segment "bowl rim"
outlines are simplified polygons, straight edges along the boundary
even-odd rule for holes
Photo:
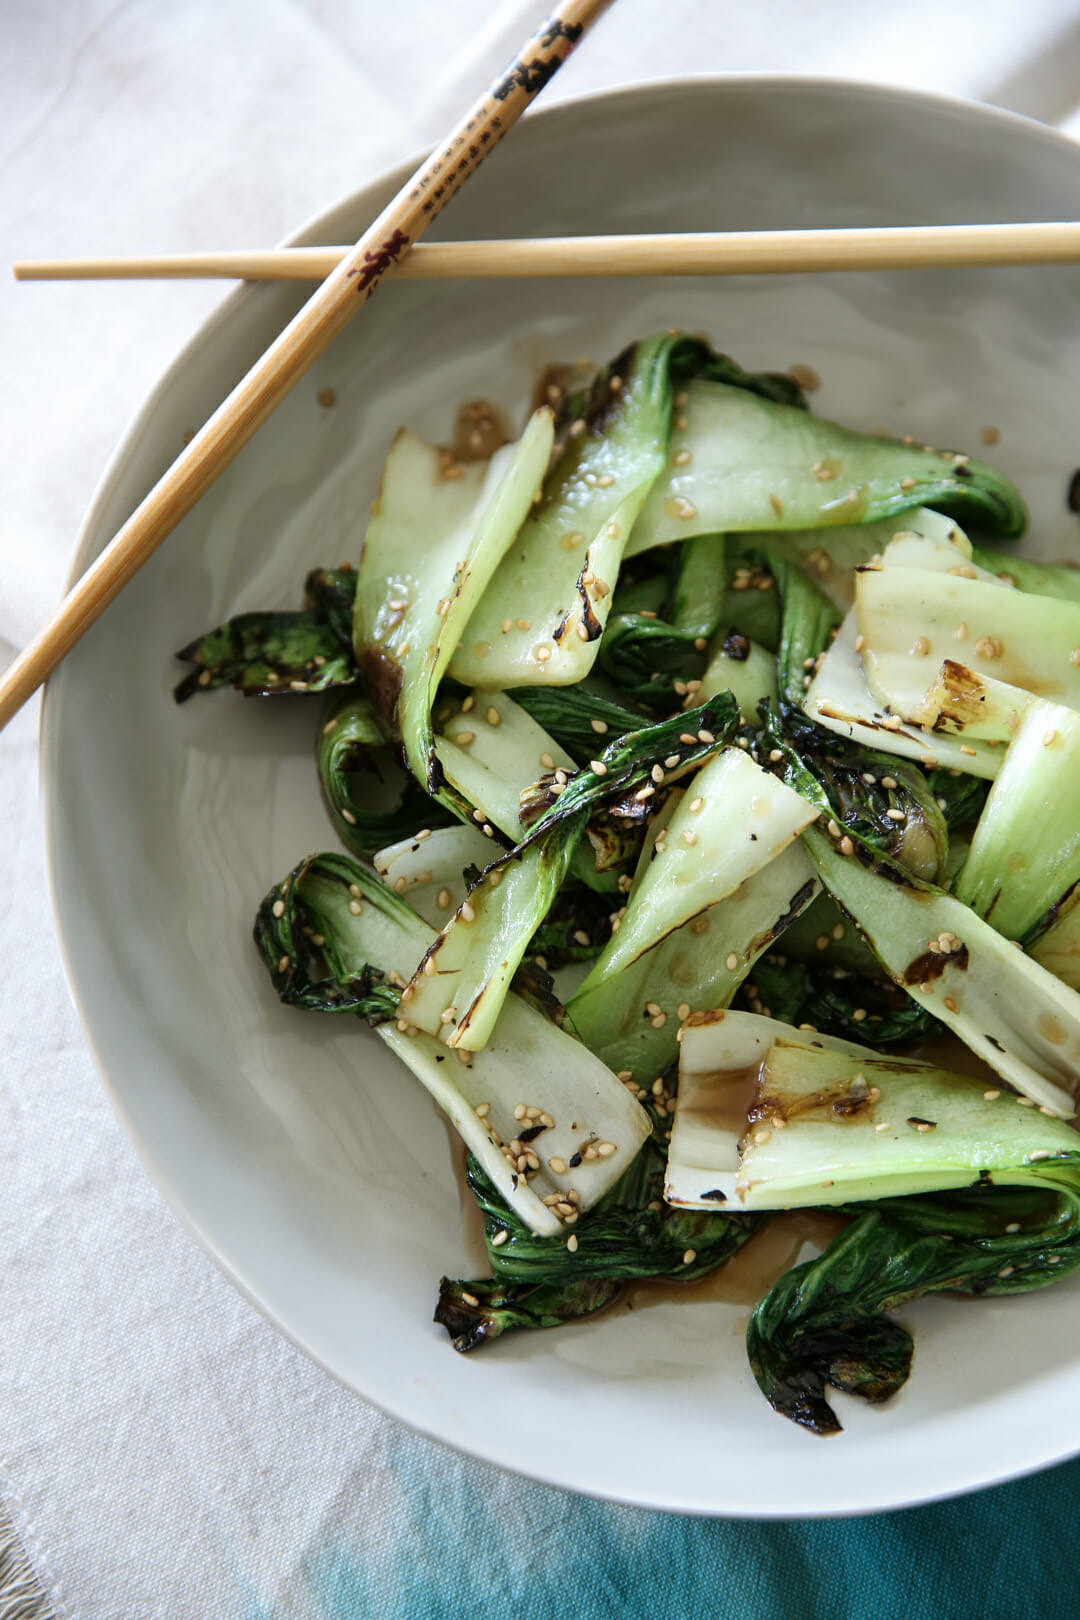
[[[478,1442],[475,1446],[445,1437],[430,1424],[406,1414],[389,1399],[374,1397],[324,1360],[274,1314],[268,1304],[226,1255],[142,1138],[109,1073],[80,984],[74,949],[62,926],[57,877],[58,791],[54,764],[60,705],[58,689],[50,681],[44,688],[38,721],[38,772],[49,904],[67,987],[100,1080],[136,1154],[160,1196],[220,1272],[275,1330],[334,1382],[416,1434],[484,1464],[577,1495],[655,1511],[719,1519],[774,1521],[854,1518],[940,1502],[1025,1477],[1080,1454],[1080,1428],[1075,1443],[1064,1449],[1047,1435],[1031,1434],[1026,1453],[988,1472],[955,1466],[947,1482],[927,1482],[925,1489],[865,1505],[808,1504],[800,1510],[757,1508],[751,1513],[724,1506],[648,1500],[633,1490],[597,1493],[540,1467],[512,1466]],[[662,76],[584,90],[528,111],[526,123],[550,122],[596,102],[618,103],[619,108],[689,93],[706,97],[748,91],[768,92],[811,91],[839,99],[924,106],[980,123],[1011,127],[1058,150],[1072,150],[1080,165],[1080,144],[1059,129],[1024,114],[962,96],[845,76],[755,71]],[[196,352],[232,320],[242,304],[258,294],[259,284],[240,282],[198,323],[130,416],[96,483],[78,530],[64,587],[65,594],[109,542],[98,534],[108,502],[159,407]],[[277,245],[284,247],[325,243],[326,221],[341,210],[366,208],[373,193],[402,185],[433,149],[426,145],[374,175],[364,184],[313,212]]]

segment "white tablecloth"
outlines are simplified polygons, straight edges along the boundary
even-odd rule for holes
[[[0,1512],[0,1614],[71,1615],[92,1620],[429,1613],[422,1574],[436,1547],[427,1475],[464,1518],[478,1507],[507,1534],[554,1537],[591,1507],[450,1456],[346,1393],[279,1337],[230,1287],[162,1203],[109,1106],[67,996],[46,893],[35,767],[36,704],[0,735],[0,822],[5,858],[0,910]],[[543,14],[535,0],[400,0],[393,6],[358,0],[5,0],[0,28],[0,221],[6,258],[270,244],[340,195],[439,136]],[[593,88],[683,72],[790,71],[876,79],[985,99],[1065,124],[1080,99],[1080,10],[1074,0],[831,0],[763,0],[735,8],[689,0],[621,0],[546,93],[548,101]],[[58,601],[80,518],[109,453],[150,384],[222,294],[213,284],[17,286],[1,283],[0,662],[7,662]],[[605,1534],[637,1535],[644,1516],[608,1507]],[[505,1612],[527,1610],[507,1585]]]

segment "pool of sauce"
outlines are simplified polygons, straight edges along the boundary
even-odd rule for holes
[[[630,1281],[622,1297],[627,1306],[635,1310],[676,1301],[684,1304],[704,1300],[752,1308],[794,1264],[806,1243],[822,1250],[847,1226],[849,1217],[830,1211],[804,1209],[778,1212],[769,1216],[735,1255],[722,1265],[699,1279],[685,1283],[667,1278]]]
[[[456,461],[464,463],[487,460],[512,437],[506,414],[498,407],[482,398],[464,403],[459,408],[455,421],[451,442],[449,447]]]

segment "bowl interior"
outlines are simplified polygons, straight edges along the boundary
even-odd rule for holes
[[[52,678],[45,710],[43,753],[54,896],[72,987],[111,1093],[163,1191],[233,1278],[288,1335],[341,1380],[421,1430],[507,1467],[598,1495],[682,1510],[753,1515],[862,1511],[944,1495],[1033,1467],[1080,1447],[1080,1416],[1062,1394],[1075,1369],[1075,1282],[1024,1300],[924,1302],[907,1313],[918,1341],[914,1375],[898,1400],[879,1412],[840,1400],[847,1433],[827,1445],[772,1417],[752,1382],[742,1345],[747,1307],[700,1299],[611,1314],[560,1333],[509,1336],[473,1359],[458,1358],[431,1319],[438,1277],[469,1270],[449,1140],[425,1093],[365,1030],[278,1006],[249,939],[255,905],[272,882],[313,849],[332,846],[312,759],[317,703],[248,703],[226,693],[174,708],[172,650],[237,610],[296,603],[308,567],[357,557],[382,458],[399,423],[440,440],[461,400],[482,395],[521,417],[539,369],[553,359],[609,357],[636,335],[670,326],[702,331],[752,369],[811,365],[823,379],[813,407],[844,422],[978,451],[981,428],[1000,430],[992,457],[1017,480],[1032,506],[1031,548],[1067,557],[1077,534],[1062,497],[1077,457],[1072,413],[1080,352],[1080,279],[1073,270],[1043,269],[761,278],[386,285]],[[854,85],[739,79],[660,86],[559,105],[524,122],[437,224],[443,237],[1080,217],[1080,153],[1063,137],[986,109]],[[76,565],[83,568],[302,300],[299,289],[266,284],[234,293],[161,383],[115,457],[86,522]],[[403,180],[405,170],[339,206],[304,233],[306,242],[352,240]]]

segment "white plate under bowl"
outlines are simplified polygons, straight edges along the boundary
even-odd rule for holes
[[[296,1343],[340,1380],[419,1430],[492,1462],[576,1490],[655,1507],[727,1515],[814,1515],[876,1510],[958,1492],[1031,1469],[1080,1449],[1078,1277],[1040,1295],[993,1301],[929,1299],[906,1312],[918,1345],[909,1385],[883,1410],[840,1401],[845,1433],[823,1442],[773,1415],[753,1384],[743,1348],[746,1309],[702,1301],[619,1311],[555,1332],[512,1335],[465,1359],[430,1321],[439,1277],[466,1267],[448,1141],[424,1091],[361,1026],[280,1007],[250,941],[252,915],[265,890],[307,852],[332,845],[311,756],[319,704],[212,695],[175,708],[173,649],[236,611],[296,603],[308,566],[356,558],[381,462],[399,423],[444,437],[457,402],[480,394],[521,413],[539,367],[553,358],[607,357],[652,328],[702,330],[751,369],[810,364],[824,380],[814,408],[850,423],[977,451],[982,426],[1001,430],[993,458],[1018,481],[1033,507],[1033,546],[1066,553],[1077,537],[1063,494],[1079,455],[1080,270],[1042,269],[712,280],[386,285],[50,680],[43,727],[43,766],[54,899],[73,993],[112,1096],[162,1190],[238,1286]],[[438,223],[442,235],[481,236],[1080,217],[1080,149],[1041,126],[976,106],[847,83],[747,78],[665,84],[563,104],[525,120]],[[75,565],[83,569],[303,298],[298,289],[264,284],[232,295],[160,383],[114,458],[86,521]],[[352,240],[406,177],[404,168],[342,204],[303,233],[310,242]]]

